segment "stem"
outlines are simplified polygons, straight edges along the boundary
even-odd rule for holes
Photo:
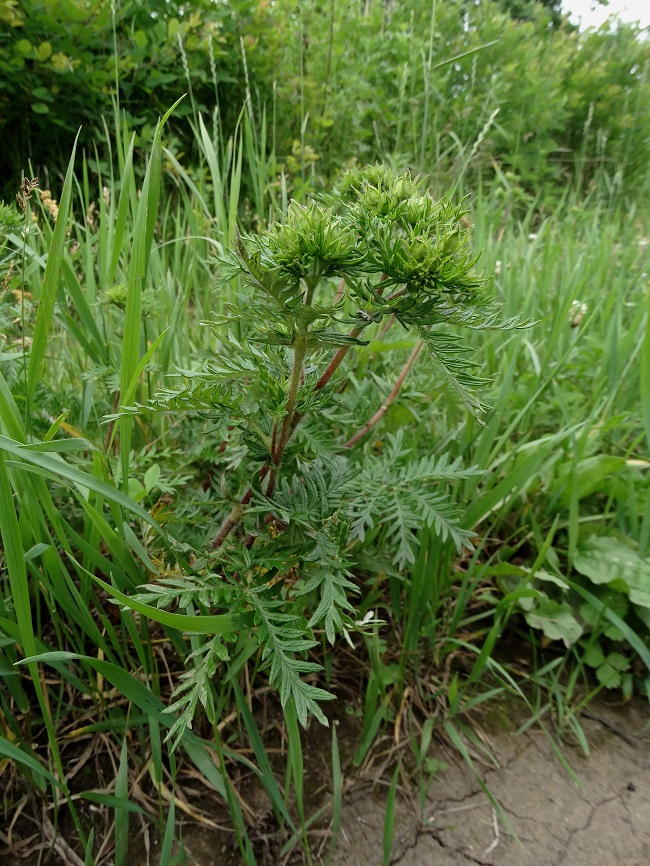
[[[272,496],[276,485],[278,472],[287,443],[292,433],[293,412],[301,379],[304,361],[307,351],[307,328],[296,337],[293,366],[291,376],[285,413],[279,437],[277,435],[277,421],[274,427],[270,447],[273,465],[265,464],[260,471],[260,482],[264,479],[269,472],[271,473],[265,496]],[[253,489],[249,487],[241,501],[235,505],[221,526],[210,547],[217,550],[224,542],[233,529],[240,523],[244,515],[245,507],[251,500]],[[311,303],[316,285],[308,285],[306,295],[306,303]]]
[[[402,296],[407,293],[407,288],[403,287],[392,294],[385,299],[387,303],[388,303],[397,298]]]
[[[345,287],[345,277],[342,277],[339,284],[336,295],[335,294],[334,304],[337,304],[342,298]]]
[[[391,327],[395,320],[395,314],[391,315],[386,323],[380,332],[377,339],[381,341]]]
[[[392,390],[380,408],[360,430],[349,440],[345,443],[344,448],[348,449],[353,447],[359,441],[383,418],[391,404],[399,392],[404,381],[411,367],[415,361],[423,345],[422,339],[416,345],[412,351]]]
[[[218,549],[226,539],[230,533],[241,520],[244,512],[243,507],[243,501],[235,505],[228,516],[224,521],[221,526],[211,545],[213,549]],[[252,492],[250,487],[247,492]]]
[[[289,438],[293,415],[293,411],[295,404],[300,383],[302,370],[307,350],[307,343],[306,334],[298,335],[294,356],[294,360],[286,407],[279,438],[277,444],[274,462],[277,468],[281,463],[284,451]]]
[[[279,435],[277,433],[277,421],[273,431],[271,445],[271,457],[273,465],[265,464],[260,471],[260,482],[270,472],[270,476],[265,495],[270,498],[274,492],[282,459],[287,444],[305,413],[293,412],[303,372],[303,366],[307,351],[307,337],[306,330],[299,334],[296,340],[294,359],[285,413]],[[249,487],[241,502],[234,506],[230,514],[225,520],[211,545],[213,549],[219,548],[231,532],[242,520],[245,507],[252,497],[252,487]],[[339,348],[313,389],[317,391],[326,386],[350,350],[351,344]],[[372,427],[381,418],[394,398],[417,354],[421,344],[414,351],[399,379],[395,390],[389,397],[381,414],[369,423]],[[305,304],[311,304],[318,280],[308,281],[305,297]],[[353,339],[359,336],[368,323],[363,323],[353,328],[348,336]],[[390,296],[388,300],[405,293],[405,288]],[[251,547],[252,537],[248,536],[245,541],[246,546]],[[351,441],[343,447],[350,447],[355,443]],[[377,293],[382,294],[381,286]],[[365,427],[361,436],[367,432]]]
[[[243,517],[245,507],[250,501],[252,497],[253,489],[251,485],[246,492],[239,503],[234,506],[228,516],[224,521],[210,546],[214,549],[218,549],[226,539],[232,530],[236,527]],[[259,476],[260,483],[265,478],[271,468],[265,464],[260,471]]]
[[[334,373],[338,368],[350,349],[352,345],[346,345],[339,348],[315,386],[315,390],[320,390],[328,383]],[[348,336],[352,339],[358,337],[363,330],[363,326],[357,326],[353,328]]]
[[[270,451],[272,460],[275,461],[275,455],[277,446],[278,424],[278,419],[276,418],[274,422],[272,430],[271,443],[271,447]]]
[[[315,390],[319,390],[326,385],[349,351],[352,345],[350,345],[340,347],[334,356],[323,374],[315,386]],[[359,336],[366,325],[363,325],[353,328],[349,335],[349,338],[355,338]],[[342,279],[335,299],[335,303],[341,298],[344,285],[344,279]],[[392,298],[404,293],[407,289],[403,289],[386,299],[391,300]],[[377,292],[380,296],[384,293],[381,284]],[[382,281],[386,279],[385,273],[382,277]]]

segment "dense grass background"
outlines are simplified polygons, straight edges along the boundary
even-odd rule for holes
[[[448,453],[482,473],[455,486],[465,528],[477,531],[477,549],[463,558],[429,531],[422,534],[418,559],[401,573],[392,568],[381,528],[358,550],[358,612],[384,621],[353,638],[361,669],[350,677],[344,651],[322,647],[327,681],[359,710],[355,764],[368,768],[384,722],[397,723],[423,780],[434,723],[471,763],[472,714],[486,699],[507,692],[530,707],[530,715],[561,735],[569,731],[587,748],[578,713],[598,689],[648,690],[650,346],[646,187],[649,144],[642,111],[647,46],[628,27],[589,36],[582,50],[602,58],[576,67],[569,55],[577,34],[551,35],[541,12],[529,23],[515,22],[487,3],[465,31],[448,7],[398,7],[388,20],[375,7],[298,15],[282,6],[272,13],[291,25],[282,56],[293,58],[262,109],[263,88],[243,88],[244,111],[207,111],[194,90],[162,125],[134,136],[118,109],[97,148],[77,146],[64,177],[50,177],[51,195],[25,190],[26,211],[5,204],[0,211],[0,525],[2,529],[0,619],[0,750],[7,815],[17,814],[15,838],[29,839],[42,791],[52,805],[41,822],[45,839],[57,837],[68,862],[129,864],[136,819],[161,832],[160,864],[184,861],[178,842],[178,810],[215,821],[201,800],[209,789],[226,814],[244,863],[257,862],[255,813],[240,792],[250,775],[265,789],[283,848],[310,860],[303,746],[295,716],[269,696],[257,643],[243,631],[211,685],[212,712],[200,715],[174,755],[162,741],[175,718],[162,712],[190,654],[205,639],[162,611],[156,621],[111,603],[107,589],[128,595],[157,573],[181,574],[185,557],[211,540],[229,506],[220,482],[228,462],[241,479],[237,453],[222,455],[206,420],[196,415],[145,415],[111,420],[121,405],[145,401],[220,350],[204,320],[239,294],[237,284],[216,292],[217,256],[230,244],[237,223],[254,231],[282,215],[290,199],[335,186],[337,168],[350,158],[382,158],[427,172],[433,191],[466,198],[474,244],[505,317],[521,314],[532,323],[527,329],[471,335],[479,371],[492,379],[483,424],[470,417],[434,366],[422,356],[366,448],[382,454],[391,435],[402,435],[415,454]],[[385,398],[415,343],[395,331],[373,334],[368,356],[350,364],[360,422]],[[332,799],[319,819],[337,829],[342,803],[341,765],[335,726],[331,737]],[[360,56],[382,58],[347,73],[336,28],[353,17]],[[565,39],[567,69],[556,80],[542,61],[550,38]],[[553,157],[555,127],[574,131],[560,169]],[[623,44],[627,78],[602,87]],[[188,548],[171,557],[157,529],[159,522]],[[454,74],[464,79],[463,108],[446,106]],[[274,755],[276,722],[282,726],[287,758],[280,771]],[[502,89],[524,67],[527,86],[515,95]],[[497,40],[460,61],[451,58]],[[184,146],[176,136],[185,110]],[[626,113],[610,113],[613,96]],[[444,80],[426,74],[439,64]],[[574,76],[594,77],[581,89]]]

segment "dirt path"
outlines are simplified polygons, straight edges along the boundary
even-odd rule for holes
[[[563,746],[563,753],[582,786],[578,787],[561,765],[543,732],[531,731],[519,736],[500,733],[489,735],[489,740],[500,766],[482,771],[489,789],[501,805],[520,842],[503,827],[470,771],[455,762],[435,779],[424,812],[424,820],[419,819],[417,802],[409,806],[409,797],[402,798],[397,808],[392,864],[408,866],[584,866],[650,866],[650,731],[644,730],[649,712],[638,705],[615,710],[602,706],[593,709],[594,718],[582,720],[592,750],[589,759],[574,747]],[[333,866],[374,866],[381,865],[385,793],[381,795],[352,796],[343,811],[343,828]]]

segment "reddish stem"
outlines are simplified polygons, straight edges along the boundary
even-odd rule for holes
[[[402,385],[410,369],[417,357],[424,343],[420,340],[413,349],[391,392],[380,408],[364,426],[349,440],[345,443],[344,448],[348,449],[354,446],[358,442],[383,418],[391,404],[399,392]]]
[[[315,386],[315,391],[322,389],[330,380],[332,376],[350,350],[351,345],[346,345],[339,348]],[[357,326],[349,333],[349,338],[353,339],[359,336],[364,328]]]
[[[265,494],[268,498],[273,495],[277,481],[278,473],[285,447],[305,414],[293,411],[295,395],[290,399],[282,425],[279,438],[277,434],[277,420],[272,437],[271,457],[274,465]],[[252,486],[247,491],[239,504],[232,509],[212,543],[214,549],[219,548],[243,517],[243,507],[249,503],[252,495]],[[316,392],[326,386],[350,350],[351,344],[339,348],[315,386]],[[417,346],[396,385],[397,390],[389,398],[375,420],[371,420],[357,436],[361,438],[385,413],[419,351]],[[352,340],[361,335],[364,325],[353,327],[348,337]],[[271,466],[265,463],[260,472],[260,482],[271,470]],[[405,293],[405,288],[388,297],[389,301]],[[251,546],[254,539],[249,535],[245,541],[247,548]],[[344,447],[351,447],[357,440],[356,438],[347,443]],[[302,374],[302,357],[298,368]],[[383,290],[380,286],[377,294],[382,295]]]

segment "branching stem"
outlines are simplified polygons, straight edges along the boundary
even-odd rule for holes
[[[271,444],[272,465],[265,464],[260,473],[260,482],[270,471],[270,476],[265,495],[270,498],[275,490],[279,471],[286,446],[305,414],[293,411],[303,375],[303,366],[307,351],[307,327],[296,338],[294,358],[285,411],[279,436],[277,432],[277,422],[273,429]],[[234,506],[230,514],[224,521],[211,545],[213,549],[218,549],[224,542],[230,533],[242,520],[245,507],[252,497],[252,487],[249,487],[241,502]],[[399,389],[421,347],[421,342],[414,350],[396,384],[395,388],[384,405],[368,423],[345,447],[351,447],[384,415]],[[316,384],[313,390],[318,391],[326,386],[350,350],[352,343],[339,348]],[[317,283],[315,279],[306,286],[305,303],[311,304]],[[348,335],[349,339],[356,339],[370,322],[364,323],[352,328]],[[389,297],[389,301],[403,294],[407,290],[402,288]],[[381,295],[383,290],[381,285],[377,293]],[[250,547],[250,535],[245,541]]]
[[[392,390],[380,408],[358,432],[350,439],[345,443],[344,448],[348,449],[353,447],[358,442],[383,418],[391,404],[399,392],[404,381],[411,367],[415,361],[423,345],[422,339],[416,345],[412,351]]]

